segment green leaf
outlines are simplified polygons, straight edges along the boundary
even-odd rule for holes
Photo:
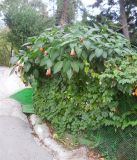
[[[86,40],[86,41],[83,42],[83,43],[87,49],[90,49],[91,43],[91,42]]]
[[[39,72],[36,68],[33,72],[35,78],[38,78],[39,76]]]
[[[105,52],[103,52],[103,56],[102,54],[103,58],[107,58],[107,53]]]
[[[71,65],[71,61],[65,61],[63,67],[63,72],[66,72],[70,69]]]
[[[87,59],[87,52],[83,51],[82,53],[82,57],[85,59]]]
[[[30,63],[26,63],[24,66],[24,71],[27,72],[30,70],[31,66],[31,64]]]
[[[40,58],[38,56],[35,60],[35,64],[39,65],[40,61]]]
[[[24,62],[26,62],[30,59],[28,57],[24,57]]]
[[[76,45],[76,43],[71,43],[70,46],[71,49],[74,49]]]
[[[84,64],[83,63],[79,63],[80,69],[83,70],[84,68]]]
[[[47,63],[48,68],[52,67],[52,62],[49,58],[46,63]]]
[[[42,41],[38,39],[37,41],[36,39],[36,42],[33,47],[35,48],[39,48],[43,46],[44,45],[44,41],[43,43]]]
[[[119,55],[123,52],[119,49],[117,48],[113,50]]]
[[[60,43],[60,47],[62,47],[68,44],[75,42],[75,40],[69,40],[67,41],[66,41],[61,44]]]
[[[96,48],[98,49],[95,50],[95,54],[97,58],[101,56],[102,56],[103,52],[103,49]]]
[[[59,53],[55,51],[53,51],[50,53],[50,57],[53,62],[59,55]]]
[[[40,65],[41,66],[43,66],[47,64],[48,57],[45,57],[41,60]]]
[[[58,72],[62,69],[63,65],[63,61],[59,61],[61,62],[57,62],[54,67],[54,74]]]
[[[77,46],[78,47],[75,47],[76,52],[79,58],[81,56],[82,52],[82,48],[81,48]]]
[[[71,62],[71,65],[74,71],[78,73],[79,71],[79,63],[77,62]]]
[[[89,61],[92,61],[95,56],[92,52],[89,58]]]
[[[96,30],[99,30],[99,28],[94,22],[94,26]]]
[[[67,71],[67,75],[69,79],[71,79],[73,74],[72,69],[70,69]]]

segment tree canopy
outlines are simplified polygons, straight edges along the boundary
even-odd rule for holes
[[[45,28],[50,27],[52,23],[49,23],[53,20],[50,18],[49,19],[47,12],[45,4],[41,2],[42,3],[38,3],[40,1],[37,1],[38,0],[28,2],[27,0],[18,0],[14,1],[6,0],[1,4],[1,9],[4,15],[4,20],[7,26],[9,27],[10,31],[8,35],[9,41],[12,42],[12,45],[18,48],[26,41],[27,41],[27,38],[35,35],[39,35],[40,33],[44,31]],[[36,1],[37,3],[40,5],[36,5]]]
[[[107,0],[105,1],[101,0],[97,0],[94,4],[91,8],[92,10],[92,7],[95,8],[100,8],[101,12],[100,13],[96,18],[97,21],[102,23],[103,22],[110,24],[112,25],[110,26],[116,26],[115,30],[121,33],[123,28],[127,30],[128,30],[131,41],[134,45],[137,45],[137,33],[136,29],[137,25],[137,8],[136,10],[137,5],[137,1],[135,0]],[[121,16],[122,18],[124,13],[125,14],[124,17],[125,24],[127,21],[127,29],[124,23],[123,25],[123,21],[121,21]],[[123,32],[124,34],[124,29]],[[122,5],[124,6],[121,6]]]

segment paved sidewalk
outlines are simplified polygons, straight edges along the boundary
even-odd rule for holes
[[[33,138],[31,134],[31,131],[27,123],[19,119],[14,117],[4,116],[0,116],[0,160],[53,160],[52,155],[49,154],[48,151],[37,145]]]
[[[21,106],[16,101],[9,99],[8,100],[8,96],[25,87],[24,86],[24,85],[16,75],[9,76],[10,70],[9,68],[4,67],[0,67],[0,160],[53,160],[53,156],[49,151],[42,147],[37,144],[33,138],[30,127],[24,114],[22,114],[21,110]]]

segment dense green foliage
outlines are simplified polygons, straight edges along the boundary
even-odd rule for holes
[[[99,8],[100,10],[100,14],[99,14],[95,17],[96,16],[91,16],[91,23],[93,19],[98,22],[103,23],[110,25],[110,27],[115,28],[116,31],[118,32],[122,32],[122,28],[120,20],[119,1],[120,0],[105,0],[107,1],[100,0],[96,0],[96,1],[92,7],[95,8]],[[132,44],[137,45],[137,28],[136,30],[137,24],[137,8],[136,10],[137,5],[137,1],[135,0],[125,0],[124,2],[125,10],[128,24],[129,34],[130,32],[130,37]],[[92,8],[91,9],[92,11]]]
[[[8,35],[9,42],[11,42],[14,47],[19,48],[20,48],[21,45],[26,42],[28,37],[38,35],[44,31],[44,29],[49,27],[54,24],[53,19],[48,17],[46,13],[43,10],[39,10],[33,6],[35,5],[22,0],[20,2],[19,0],[13,1],[5,0],[1,5],[1,9],[5,17],[4,16],[4,20],[7,26],[9,27],[10,31]],[[44,13],[46,14],[44,15],[43,15]]]
[[[23,76],[28,81],[33,82],[32,85],[35,85],[34,100],[34,108],[36,113],[42,117],[42,119],[46,119],[50,121],[59,133],[69,132],[76,133],[86,132],[89,128],[96,129],[105,126],[112,126],[116,128],[125,128],[131,125],[133,126],[137,124],[135,117],[136,103],[136,99],[132,94],[136,87],[136,79],[137,81],[136,72],[137,64],[136,62],[137,56],[134,50],[130,46],[127,40],[121,35],[112,31],[105,26],[96,26],[93,28],[78,25],[76,26],[66,27],[60,30],[59,28],[49,29],[38,37],[33,37],[29,39],[29,43],[26,44],[26,49],[20,52],[18,58],[24,66],[22,72]]]
[[[20,52],[19,57],[24,64],[24,74],[26,77],[30,77],[30,73],[36,73],[38,74],[33,74],[35,79],[39,80],[44,76],[44,80],[45,78],[46,70],[51,69],[55,75],[59,72],[63,76],[68,77],[70,80],[73,75],[75,76],[79,74],[77,73],[87,74],[88,70],[92,68],[94,70],[99,73],[104,70],[104,60],[124,54],[131,51],[130,49],[130,44],[121,35],[110,30],[105,26],[100,27],[96,26],[92,28],[78,25],[79,26],[67,27],[61,30],[58,28],[49,29],[38,37],[29,38],[29,42],[25,45],[31,45],[27,46],[25,50]]]
[[[9,33],[8,29],[1,29],[0,32],[0,66],[9,66],[10,56],[11,49],[11,45],[8,41],[8,31]]]
[[[86,139],[83,140],[84,143],[91,144],[91,146],[95,148],[101,153],[102,153],[105,160],[136,160],[137,158],[137,142],[136,138],[137,134],[137,127],[129,127],[124,130],[124,131],[120,129],[116,130],[112,127],[103,127],[105,128],[101,128],[95,131],[94,131],[91,129],[88,131]]]
[[[69,24],[76,20],[77,14],[79,9],[82,5],[82,4],[81,0],[52,0],[50,1],[54,1],[54,5],[56,3],[57,8],[56,11],[55,15],[56,19],[56,24],[58,25],[62,25]],[[63,23],[65,24],[62,24]]]

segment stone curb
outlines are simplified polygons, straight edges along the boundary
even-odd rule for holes
[[[42,141],[44,145],[48,147],[53,152],[54,152],[58,160],[88,160],[88,149],[85,147],[81,147],[77,149],[73,150],[69,150],[67,149],[62,145],[57,143],[53,138],[50,132],[49,127],[45,124],[47,123],[42,123],[42,120],[37,116],[33,114],[33,115],[30,116],[30,122],[33,127],[35,134],[39,137],[40,141]]]

